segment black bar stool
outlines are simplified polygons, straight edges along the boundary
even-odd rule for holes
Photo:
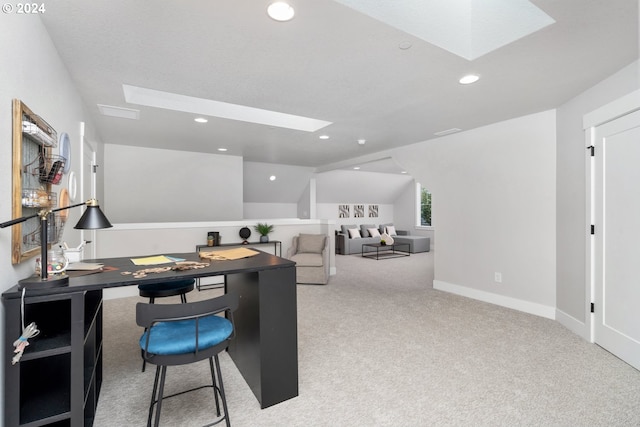
[[[149,298],[152,305],[155,301],[155,298],[167,297],[180,295],[181,301],[182,303],[186,303],[186,293],[193,291],[195,280],[193,279],[185,279],[176,281],[151,284],[143,284],[138,286],[139,290],[139,296]]]

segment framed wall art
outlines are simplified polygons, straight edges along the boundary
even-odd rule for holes
[[[348,218],[350,215],[350,206],[348,205],[339,205],[338,208],[338,217],[341,218]]]

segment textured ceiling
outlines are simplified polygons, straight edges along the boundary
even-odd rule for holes
[[[332,0],[292,1],[297,16],[286,24],[269,19],[266,14],[267,1],[245,0],[187,0],[176,2],[148,2],[113,0],[66,0],[53,3],[41,17],[91,113],[103,143],[216,153],[221,146],[231,155],[243,156],[246,161],[275,163],[318,168],[400,146],[435,138],[434,133],[455,127],[465,130],[558,106],[638,58],[638,0],[536,0],[532,3],[556,22],[472,60],[467,59]],[[126,103],[123,84],[327,121],[333,123],[314,133],[213,117],[205,124],[194,123],[194,114]],[[140,120],[102,116],[97,104],[140,110]],[[482,80],[470,86],[459,85],[458,78],[468,73],[478,73]],[[327,141],[317,138],[322,132],[330,136]],[[358,145],[357,139],[366,139],[366,145]]]

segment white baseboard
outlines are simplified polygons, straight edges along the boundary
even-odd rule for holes
[[[575,318],[560,310],[556,309],[556,320],[565,327],[577,335],[581,337],[587,341],[592,342],[589,326],[585,323]]]
[[[486,302],[550,319],[555,320],[556,308],[523,300],[483,291],[438,280],[434,280],[433,285],[434,289],[443,291]]]

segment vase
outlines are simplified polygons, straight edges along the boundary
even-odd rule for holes
[[[390,235],[385,232],[381,234],[381,240],[383,240],[385,241],[385,245],[393,245],[394,241],[394,240]]]
[[[261,235],[259,241],[262,243],[267,243],[269,242],[269,238],[268,235]]]

